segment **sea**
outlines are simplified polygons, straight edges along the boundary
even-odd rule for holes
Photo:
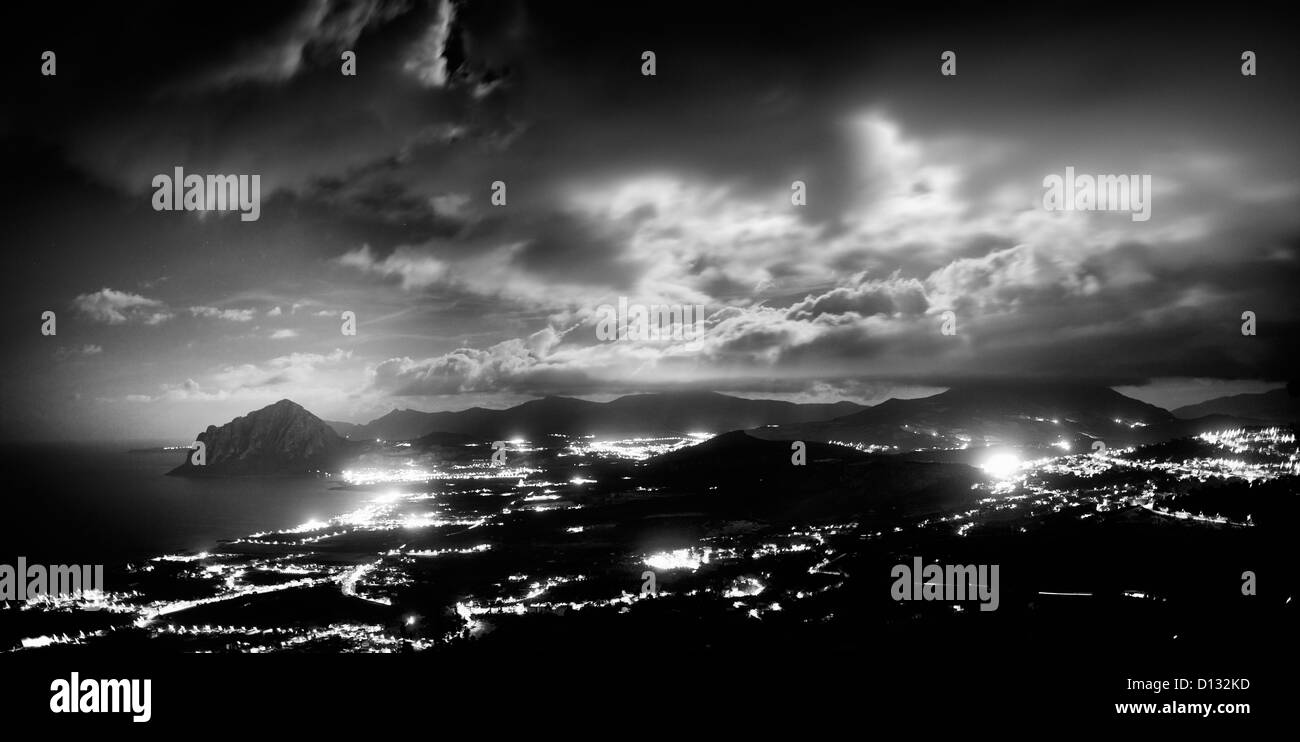
[[[114,443],[7,444],[0,453],[0,563],[14,563],[18,556],[26,557],[28,563],[118,565],[165,554],[205,552],[222,541],[255,532],[292,527],[311,520],[324,520],[356,508],[375,496],[371,493],[337,489],[337,483],[315,478],[189,478],[165,475],[184,460],[187,451],[158,451],[167,441],[126,441]]]

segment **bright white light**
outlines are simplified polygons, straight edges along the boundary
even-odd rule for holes
[[[1067,440],[1062,439],[1053,443],[1052,445],[1065,451],[1070,451],[1072,447],[1071,443]]]
[[[981,468],[992,476],[999,479],[1006,479],[1015,475],[1020,470],[1021,462],[1018,456],[1008,453],[994,454],[983,462]]]
[[[708,563],[711,549],[706,548],[702,551],[691,549],[681,549],[669,552],[661,552],[646,557],[643,563],[655,570],[662,570],[687,569],[694,571],[698,569],[702,563]]]
[[[365,468],[354,470],[344,470],[341,475],[344,481],[350,484],[361,485],[396,482],[423,482],[433,477],[434,473],[421,468],[409,466],[395,469]]]
[[[760,581],[752,577],[743,577],[735,579],[730,587],[722,594],[727,598],[736,598],[754,596],[763,592],[765,587]]]

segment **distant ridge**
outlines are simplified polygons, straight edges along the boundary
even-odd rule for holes
[[[646,471],[722,478],[736,476],[745,477],[776,472],[784,474],[792,470],[792,442],[757,438],[742,430],[738,430],[719,435],[707,441],[656,456],[645,462]],[[804,445],[805,461],[814,464],[830,462],[851,462],[871,460],[872,456],[853,448],[817,442],[810,442]],[[793,467],[795,474],[808,471]]]
[[[1284,388],[1258,393],[1239,394],[1220,397],[1196,404],[1183,406],[1173,410],[1172,414],[1180,418],[1188,419],[1211,415],[1228,415],[1276,423],[1288,423],[1300,420],[1300,397],[1293,396]]]
[[[352,439],[411,440],[434,432],[463,434],[482,440],[493,440],[520,437],[536,439],[552,433],[580,435],[647,434],[681,434],[689,432],[718,432],[775,424],[826,420],[866,409],[857,403],[799,404],[785,401],[745,399],[712,392],[673,392],[626,396],[604,403],[557,396],[544,397],[503,410],[494,410],[477,407],[455,412],[422,412],[408,409],[392,411],[366,424],[338,431]]]
[[[319,418],[294,402],[285,399],[235,419],[221,426],[210,426],[195,439],[205,445],[206,465],[196,466],[191,463],[191,454],[187,451],[184,462],[168,474],[179,476],[296,475],[319,470],[334,470],[354,447]]]
[[[1114,445],[1141,438],[1147,430],[1151,432],[1177,422],[1168,410],[1126,396],[1105,386],[1030,382],[989,382],[960,385],[933,396],[913,399],[891,399],[873,407],[829,421],[764,428],[753,433],[766,438],[835,441],[894,446],[902,450],[1008,444],[1046,445],[1058,440],[1096,439]]]

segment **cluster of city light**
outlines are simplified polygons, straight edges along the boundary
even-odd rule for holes
[[[813,546],[803,542],[792,542],[792,543],[781,545],[774,543],[767,543],[755,549],[752,554],[752,558],[757,559],[773,556],[813,550]]]
[[[766,589],[765,585],[757,578],[748,576],[743,576],[735,579],[723,592],[723,597],[730,598],[741,598],[757,596]]]
[[[1250,452],[1271,456],[1274,460],[1257,463],[1224,457],[1193,457],[1189,459],[1168,461],[1135,458],[1135,447],[1118,448],[1098,453],[1022,462],[1022,472],[1040,474],[1073,474],[1080,477],[1094,477],[1116,467],[1145,470],[1163,473],[1186,480],[1204,481],[1219,478],[1224,480],[1262,481],[1288,474],[1300,473],[1300,461],[1296,460],[1295,450],[1279,450],[1273,445],[1287,442],[1288,434],[1280,434],[1275,437],[1261,435],[1260,431],[1250,431],[1238,437],[1221,433],[1200,435],[1203,440],[1241,453]]]
[[[1201,434],[1198,439],[1211,445],[1224,449],[1233,454],[1254,454],[1266,457],[1269,461],[1254,464],[1222,459],[1203,459],[1195,461],[1201,469],[1221,470],[1228,468],[1229,476],[1234,475],[1250,479],[1271,479],[1277,476],[1300,474],[1300,449],[1296,448],[1296,435],[1288,429],[1274,427],[1264,428],[1239,428]],[[1226,462],[1234,462],[1230,466]]]
[[[16,602],[18,611],[63,612],[86,611],[105,611],[109,613],[129,613],[134,611],[134,605],[130,602],[141,594],[137,591],[114,592],[92,589],[66,593],[40,593]],[[11,602],[5,600],[0,610],[12,610]]]
[[[1295,435],[1284,428],[1246,428],[1219,431],[1196,436],[1200,441],[1222,448],[1229,454],[1257,456],[1261,461],[1252,462],[1226,456],[1214,458],[1200,457],[1169,461],[1139,458],[1135,448],[1109,449],[1094,453],[1019,462],[1013,479],[1000,480],[991,487],[977,483],[975,488],[987,488],[992,496],[980,500],[981,509],[992,510],[1013,507],[1029,498],[1030,518],[1039,510],[1056,514],[1072,509],[1080,520],[1125,507],[1140,507],[1158,516],[1222,526],[1250,527],[1255,524],[1251,514],[1236,519],[1217,513],[1193,512],[1173,506],[1159,504],[1162,496],[1151,479],[1139,487],[1115,484],[1095,490],[1053,489],[1039,481],[1039,476],[1067,474],[1087,478],[1118,468],[1159,474],[1177,479],[1202,481],[1221,479],[1254,482],[1300,473]],[[971,521],[958,529],[958,535],[965,535],[975,522]],[[917,523],[918,527],[929,525],[927,519]],[[938,520],[957,519],[956,514]]]
[[[764,606],[759,606],[751,608],[746,611],[746,616],[755,619],[761,619],[764,613],[769,612],[780,612],[782,608],[779,602],[774,602]],[[745,604],[739,601],[733,606],[741,609]]]
[[[529,467],[494,466],[478,464],[474,465],[452,466],[449,471],[442,472],[435,478],[455,480],[472,480],[479,479],[502,480],[514,479],[522,481],[533,475],[542,471],[541,469]]]
[[[84,644],[91,640],[106,636],[108,632],[103,630],[90,632],[79,631],[76,636],[72,636],[67,633],[56,635],[46,635],[21,639],[16,647],[23,649],[31,649],[42,648],[54,645],[79,645]]]
[[[318,520],[311,520],[294,527],[273,531],[267,531],[250,534],[245,538],[254,539],[267,538],[267,537],[283,535],[293,535],[318,531],[330,527],[330,523]],[[187,559],[192,561],[197,558],[207,559],[208,554],[205,552],[197,556]]]
[[[496,599],[485,604],[472,600],[457,602],[455,612],[466,623],[460,635],[473,635],[482,630],[485,625],[476,617],[487,615],[523,615],[530,612],[544,611],[557,612],[572,610],[580,611],[586,608],[595,608],[619,606],[625,611],[637,601],[675,594],[661,588],[655,592],[635,594],[625,591],[614,597],[557,602]],[[572,578],[550,578],[556,585],[562,582],[583,580],[582,575]],[[537,582],[530,589],[530,594],[545,592]],[[690,596],[698,595],[700,590],[693,590],[683,594]]]
[[[1223,525],[1229,525],[1241,527],[1254,527],[1253,516],[1247,515],[1245,519],[1240,521],[1234,521],[1217,513],[1213,516],[1209,516],[1203,513],[1192,513],[1184,509],[1174,511],[1167,507],[1157,507],[1153,501],[1141,504],[1144,508],[1159,515],[1171,517],[1176,519],[1197,521]]]
[[[837,558],[831,558],[830,552],[827,552],[824,558],[812,566],[808,570],[808,574],[813,575],[833,576],[835,577],[844,578],[845,574],[839,571],[829,569],[830,565],[835,562]]]
[[[403,550],[401,549],[391,550],[386,554],[394,556],[421,557],[428,558],[442,556],[450,554],[468,554],[481,553],[489,550],[492,548],[490,544],[483,543],[471,547],[455,548],[431,549]]]
[[[1198,438],[1208,443],[1226,448],[1236,453],[1266,449],[1273,449],[1280,453],[1286,453],[1295,456],[1296,435],[1287,429],[1275,427],[1267,428],[1239,428],[1200,434]],[[1286,446],[1287,450],[1280,449],[1281,446]]]
[[[428,469],[410,464],[396,467],[373,467],[344,470],[341,476],[349,484],[359,486],[370,486],[382,484],[399,484],[424,483],[437,480],[508,479],[524,479],[542,470],[536,468],[520,466],[501,466],[490,463],[490,458],[472,463],[449,465],[439,469]],[[511,452],[527,451],[532,449],[512,447]]]
[[[479,526],[484,522],[485,518],[442,518],[435,512],[394,515],[395,510],[400,501],[414,501],[432,497],[427,493],[403,494],[392,492],[379,496],[370,504],[326,521],[312,520],[294,527],[280,530],[256,533],[231,541],[235,544],[247,543],[251,544],[291,546],[311,544],[362,530],[375,531],[402,529],[414,529],[458,525]],[[300,535],[295,539],[283,539],[284,535]],[[335,529],[325,533],[317,533],[330,528]]]
[[[335,531],[308,536],[290,540],[273,538],[268,534],[254,534],[230,541],[233,544],[249,544],[283,546],[301,546],[320,542],[329,539],[349,534],[357,529],[344,528]]]
[[[738,550],[726,548],[721,549],[707,546],[699,548],[686,548],[650,554],[643,559],[643,563],[655,570],[669,571],[680,569],[696,571],[703,565],[709,564],[712,560],[727,559],[734,559],[738,557]]]
[[[541,512],[559,510],[578,510],[583,508],[583,506],[567,500],[561,500],[553,502],[529,503],[519,509],[532,512]],[[502,514],[509,514],[515,510],[509,508],[502,509]]]
[[[521,596],[496,599],[493,604],[504,606],[518,606],[533,601],[557,587],[568,583],[585,581],[587,576],[579,574],[571,576],[553,576],[530,582],[527,586],[527,592]]]
[[[358,565],[345,573],[340,582],[341,592],[350,597],[355,597],[382,605],[391,605],[391,600],[384,598],[378,598],[370,597],[361,593],[358,588],[362,581],[382,564],[382,558],[371,562]]]
[[[792,528],[790,532],[791,536],[804,536],[815,539],[820,543],[824,542],[826,534],[835,535],[858,530],[859,524],[856,520],[848,522],[801,526]]]
[[[232,553],[164,554],[138,567],[128,566],[128,572],[151,572],[170,562],[183,568],[170,574],[178,578],[193,577],[216,580],[216,592],[202,597],[141,603],[137,593],[104,594],[88,593],[72,600],[49,601],[39,607],[47,610],[64,607],[135,614],[135,619],[129,626],[155,634],[163,631],[188,635],[253,633],[261,636],[266,629],[245,630],[227,626],[179,629],[161,618],[199,607],[281,591],[302,589],[335,583],[344,595],[387,606],[393,602],[387,596],[367,594],[376,587],[403,584],[410,581],[395,564],[384,565],[384,557],[394,555],[409,559],[451,553],[478,553],[491,548],[487,543],[465,548],[397,550],[379,554],[375,560],[350,567],[304,564],[299,561],[314,555],[309,551],[297,551],[277,557],[259,558]],[[392,491],[378,496],[364,506],[328,520],[313,519],[293,527],[251,534],[229,544],[296,546],[361,531],[376,531],[458,525],[473,528],[487,523],[489,515],[446,517],[434,511],[403,513],[410,503],[431,498],[431,493],[404,494]],[[385,641],[399,641],[420,649],[427,641],[369,636],[370,628],[350,627],[347,632],[367,634],[368,638],[357,646],[377,651]],[[291,636],[281,647],[338,633],[342,629],[337,626],[324,630],[285,629]],[[24,643],[28,647],[70,642],[80,643],[98,634],[73,636],[34,637]],[[255,572],[282,575],[285,579],[274,584],[246,584],[247,578]],[[523,600],[535,599],[538,588],[548,589],[554,581],[534,583]],[[267,648],[235,643],[247,651],[263,651]],[[553,501],[559,496],[542,495],[536,500]]]
[[[235,641],[235,646],[248,653],[264,653],[298,648],[314,642],[328,641],[334,649],[341,640],[346,646],[342,651],[374,652],[381,653],[394,652],[408,646],[418,651],[432,647],[432,642],[422,639],[410,639],[392,636],[382,626],[365,624],[335,623],[326,626],[306,629],[277,627],[264,628],[241,626],[190,626],[169,624],[159,629],[159,633],[194,637],[211,636],[224,638],[238,635],[247,641]]]
[[[1262,462],[1254,463],[1232,458],[1203,458],[1199,457],[1180,461],[1144,461],[1139,463],[1146,468],[1155,471],[1161,471],[1183,479],[1194,479],[1198,481],[1207,481],[1211,479],[1241,479],[1249,482],[1270,480],[1282,476],[1292,474],[1300,474],[1300,465],[1293,461],[1283,462]]]
[[[570,439],[568,447],[561,456],[589,456],[599,458],[621,459],[639,461],[699,443],[712,437],[710,433],[689,433],[683,436],[641,437],[601,440],[594,439],[594,437]]]
[[[398,467],[382,468],[374,467],[344,470],[341,474],[341,478],[349,484],[361,486],[379,484],[424,482],[437,477],[437,472],[414,466],[402,466]]]
[[[431,641],[419,639],[408,639],[391,636],[380,626],[360,624],[332,624],[322,628],[310,629],[298,633],[281,643],[281,649],[291,649],[314,642],[343,640],[349,643],[354,651],[370,653],[390,653],[398,651],[407,646],[417,651],[421,651],[434,645]],[[250,650],[264,652],[269,650],[263,648]]]
[[[1072,474],[1086,478],[1090,478],[1108,471],[1117,465],[1125,463],[1122,459],[1118,459],[1107,456],[1091,454],[1082,454],[1073,456],[1055,458],[1035,463],[1034,472],[1040,474]]]
[[[898,451],[899,447],[895,445],[869,444],[858,442],[835,440],[829,440],[829,444],[851,448],[868,453],[886,453]]]
[[[211,556],[207,551],[194,554],[176,554],[164,555],[152,558],[150,561],[157,562],[192,562],[206,560]]]

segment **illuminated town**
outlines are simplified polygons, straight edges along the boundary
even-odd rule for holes
[[[971,473],[971,483],[931,507],[792,520],[713,517],[677,504],[667,486],[641,474],[645,461],[710,440],[708,434],[614,440],[565,438],[540,444],[512,440],[507,452],[511,465],[494,464],[487,446],[442,461],[393,446],[367,464],[343,472],[335,485],[369,493],[365,506],[333,517],[232,539],[205,553],[164,555],[122,568],[107,581],[111,590],[0,606],[30,617],[31,630],[6,651],[35,651],[56,646],[142,642],[187,652],[263,652],[321,650],[352,652],[422,651],[487,637],[504,622],[591,615],[615,622],[647,601],[697,600],[747,621],[826,621],[836,595],[853,589],[865,563],[918,549],[952,549],[983,536],[1024,540],[1041,529],[1090,527],[1099,520],[1193,529],[1253,530],[1277,523],[1261,488],[1300,475],[1295,435],[1282,428],[1242,428],[1151,446],[1043,456],[1030,451],[990,450]],[[1114,593],[1121,598],[1164,601],[1159,584],[1132,584]],[[1092,596],[1045,583],[1032,590],[1035,596]],[[877,452],[870,462],[893,461]],[[951,614],[971,615],[955,604]]]

